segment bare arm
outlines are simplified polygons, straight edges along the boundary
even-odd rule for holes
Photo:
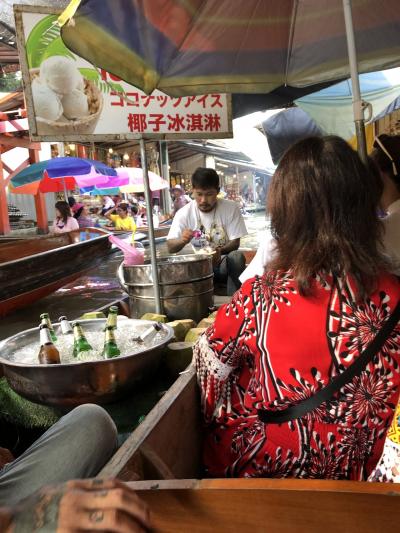
[[[103,216],[111,220],[110,215],[115,211],[116,207],[114,206],[111,208],[103,214]]]
[[[169,253],[175,253],[180,251],[185,245],[189,243],[193,236],[193,231],[189,229],[183,229],[181,237],[174,239],[168,239],[167,241],[167,245]]]
[[[235,239],[231,240],[223,246],[219,248],[221,254],[227,254],[238,249],[240,245],[240,238]]]

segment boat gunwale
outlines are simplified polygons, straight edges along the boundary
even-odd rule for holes
[[[63,250],[67,248],[71,248],[75,246],[79,246],[90,243],[94,242],[101,239],[108,239],[109,234],[100,234],[93,238],[81,241],[74,243],[70,243],[64,246],[59,247],[50,249],[43,252],[34,253],[20,258],[9,261],[3,262],[0,263],[0,269],[4,267],[19,263],[28,259],[32,259],[34,257],[42,257],[46,255],[51,253],[55,253]],[[111,242],[110,247],[111,249]]]

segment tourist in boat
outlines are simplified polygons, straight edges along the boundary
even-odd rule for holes
[[[80,228],[94,227],[96,223],[96,222],[93,218],[89,216],[88,207],[84,204],[78,204],[79,206],[76,210],[74,216],[74,218],[78,221],[79,227]]]
[[[230,303],[219,309],[215,322],[198,341],[194,351],[205,419],[209,426],[203,455],[208,476],[285,477],[322,478],[364,480],[373,470],[382,452],[386,432],[399,396],[400,372],[399,325],[390,331],[371,361],[323,403],[315,395],[339,375],[350,376],[347,370],[365,351],[377,334],[397,307],[400,297],[400,281],[388,272],[393,266],[382,252],[383,225],[376,215],[383,185],[344,140],[337,137],[313,137],[296,143],[283,157],[272,179],[268,199],[268,209],[276,242],[276,249],[263,274],[246,281]],[[314,405],[310,406],[304,401],[310,396]]]
[[[384,219],[383,221],[385,230],[384,239],[384,245],[387,252],[395,259],[397,263],[400,263],[400,135],[395,135],[391,136],[384,134],[374,139],[374,149],[371,155],[372,161],[376,164],[383,182],[383,192],[381,200],[381,208],[384,214]],[[400,272],[400,268],[397,264],[397,272]]]
[[[149,526],[147,509],[132,490],[115,480],[86,479],[96,476],[117,449],[117,432],[114,422],[104,409],[97,405],[85,404],[74,409],[64,416],[36,441],[31,447],[15,460],[7,449],[0,448],[0,531],[29,531],[92,531],[97,529],[111,531],[120,531],[121,522],[116,522],[122,512],[125,516],[127,531],[141,531]],[[65,483],[73,479],[80,480]]]
[[[64,233],[79,229],[79,225],[77,221],[71,214],[70,206],[67,202],[63,201],[58,201],[55,205],[55,209],[56,217],[53,222],[52,231],[54,233]]]
[[[103,198],[101,214],[102,215],[104,216],[106,212],[115,207],[115,203],[113,199],[108,195],[104,195]]]
[[[41,490],[14,506],[0,508],[0,531],[4,533],[57,532],[63,533],[105,531],[109,533],[143,533],[152,531],[148,507],[126,483],[116,480],[86,479],[88,480],[76,480],[60,485],[43,487]]]
[[[176,184],[171,190],[172,195],[173,199],[173,211],[172,215],[174,216],[177,212],[180,209],[190,202],[190,198],[186,195],[184,190],[180,184]]]
[[[96,475],[117,449],[117,431],[114,423],[106,411],[97,405],[85,404],[74,409],[64,416],[49,429],[29,448],[14,461],[10,453],[6,454],[5,448],[1,448],[0,463],[0,506],[16,504],[20,500],[29,496],[44,485],[54,483],[62,483],[71,479],[92,477]]]
[[[117,206],[112,208],[104,214],[105,217],[112,221],[113,225],[116,230],[129,231],[136,232],[136,226],[135,222],[133,218],[129,213],[129,205],[121,202]],[[112,213],[116,212],[116,214]]]
[[[192,194],[194,199],[178,211],[174,217],[167,238],[167,245],[170,253],[178,252],[191,242],[194,249],[200,252],[209,249],[213,250],[214,280],[223,282],[227,282],[227,294],[232,295],[241,285],[239,278],[245,267],[245,259],[243,254],[238,251],[240,244],[240,239],[248,233],[238,203],[217,197],[220,190],[218,175],[214,169],[208,168],[197,168],[192,177]]]
[[[379,173],[383,183],[383,189],[379,207],[382,214],[384,225],[384,233],[383,242],[385,250],[395,261],[394,266],[396,274],[400,272],[400,266],[395,263],[400,263],[400,135],[389,135],[383,134],[376,138],[374,142],[374,149],[371,155],[371,159]],[[256,275],[262,275],[265,266],[272,257],[275,249],[275,241],[269,227],[260,239],[260,243],[255,256],[240,277],[242,283],[248,279]]]

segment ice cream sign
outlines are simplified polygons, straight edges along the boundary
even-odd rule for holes
[[[230,96],[221,94],[214,94],[180,97],[171,97],[159,91],[148,95],[105,71],[95,67],[66,48],[61,38],[56,14],[49,7],[15,6],[17,34],[31,137],[33,140],[78,141],[113,140],[139,138],[224,138],[232,136]]]

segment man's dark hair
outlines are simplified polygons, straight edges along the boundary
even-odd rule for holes
[[[268,210],[270,214],[272,230],[277,240],[276,255],[266,267],[272,270],[292,270],[299,287],[300,293],[304,295],[308,293],[312,278],[317,274],[333,273],[338,276],[349,274],[355,277],[361,298],[373,290],[378,274],[389,267],[388,261],[381,253],[383,227],[376,213],[382,190],[382,183],[378,176],[363,164],[357,153],[341,138],[334,136],[308,138],[293,145],[284,155],[272,179],[268,196]]]
[[[76,201],[74,197],[72,196],[68,196],[68,203],[71,208],[76,204]]]
[[[130,208],[133,215],[137,215],[139,208],[138,210],[138,205],[135,203],[131,204],[130,203]]]
[[[213,188],[219,191],[219,177],[216,171],[210,168],[198,167],[193,174],[191,180],[193,188],[202,189],[206,189]]]
[[[117,209],[120,209],[126,212],[128,212],[129,206],[127,203],[121,202],[117,205]]]

